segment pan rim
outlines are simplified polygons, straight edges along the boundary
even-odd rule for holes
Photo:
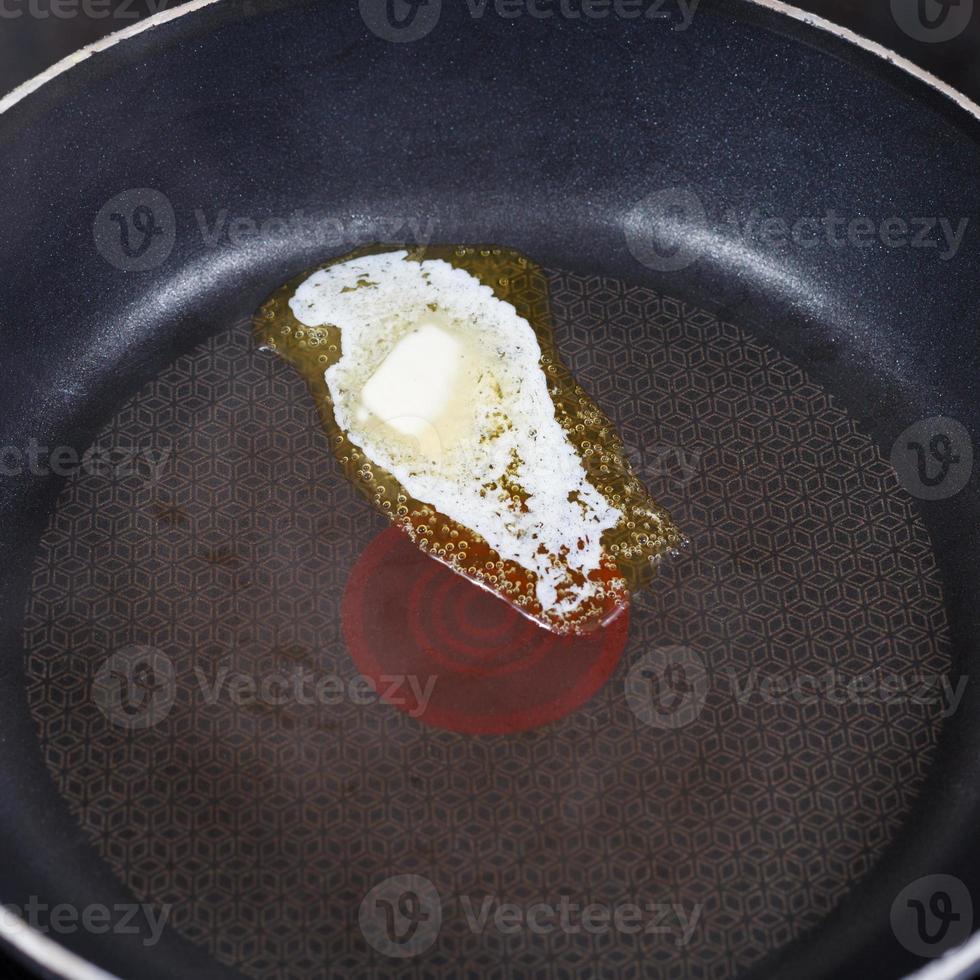
[[[897,52],[850,29],[782,0],[739,0],[831,35],[898,69],[954,103],[975,119],[980,121],[980,104],[956,88]],[[0,918],[0,945],[15,950],[25,962],[63,980],[121,980],[118,976],[96,965],[45,934],[8,909]],[[117,45],[154,28],[217,4],[220,0],[187,0],[177,7],[161,11],[127,27],[114,32],[68,55],[0,97],[0,115],[5,114],[49,83],[94,56],[112,49]],[[955,980],[963,971],[980,962],[980,928],[964,944],[933,963],[924,966],[904,979]]]
[[[739,0],[771,11],[832,35],[882,60],[925,84],[954,103],[980,122],[980,105],[956,88],[897,52],[854,31],[820,16],[780,0]],[[0,115],[4,114],[51,81],[92,57],[146,31],[218,3],[220,0],[187,0],[176,8],[161,11],[130,26],[112,33],[70,54],[0,97]]]

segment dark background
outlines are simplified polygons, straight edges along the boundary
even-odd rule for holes
[[[176,0],[102,0],[96,4],[58,0],[0,0],[0,95],[13,88],[79,48],[111,32],[125,28],[160,9],[170,9],[177,6]],[[926,68],[980,102],[980,9],[975,10],[969,27],[954,40],[940,43],[928,43],[910,38],[898,26],[892,16],[889,0],[796,0],[796,5],[844,25],[894,50]],[[28,975],[0,955],[0,979],[28,980]]]

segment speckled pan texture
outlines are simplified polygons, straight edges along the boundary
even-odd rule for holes
[[[0,903],[171,907],[160,937],[80,929],[47,938],[117,976],[151,980],[345,976],[730,977],[772,980],[905,976],[940,949],[917,934],[914,913],[943,888],[958,915],[942,935],[964,939],[980,901],[980,686],[980,503],[972,454],[980,429],[977,315],[980,307],[980,125],[966,106],[873,52],[766,5],[736,0],[660,4],[667,18],[501,16],[496,4],[428,3],[393,28],[388,4],[221,0],[130,35],[4,104],[0,117],[0,466]],[[279,359],[250,349],[247,323],[268,296],[302,271],[368,245],[437,246],[490,243],[512,248],[547,269],[559,353],[618,428],[637,474],[692,542],[594,645],[576,648],[574,671],[554,670],[545,643],[509,648],[466,600],[449,607],[404,549],[338,468],[301,378]],[[651,904],[665,932],[503,930],[469,922],[487,897],[526,910],[539,903]],[[420,651],[456,684],[430,716],[352,688],[356,668],[385,672]],[[238,703],[217,676],[306,669],[331,679],[327,702]],[[487,703],[461,696],[482,669]],[[90,461],[68,477],[53,470],[72,454]],[[397,604],[400,573],[415,606]]]

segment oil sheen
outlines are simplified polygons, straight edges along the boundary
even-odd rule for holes
[[[516,251],[494,246],[440,246],[412,249],[379,246],[362,249],[305,272],[276,291],[255,315],[256,343],[285,357],[305,378],[339,463],[365,496],[423,550],[477,584],[492,591],[544,627],[559,633],[586,633],[616,616],[631,593],[648,583],[660,558],[683,543],[679,530],[633,474],[615,427],[571,376],[555,349],[546,279],[541,269]]]

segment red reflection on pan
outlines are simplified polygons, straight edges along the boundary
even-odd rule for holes
[[[465,579],[421,551],[398,529],[390,526],[368,545],[351,573],[342,603],[342,630],[352,658],[361,673],[373,681],[382,697],[391,690],[390,703],[431,726],[469,734],[503,734],[536,728],[563,717],[590,699],[610,677],[626,645],[629,613],[625,611],[601,629],[584,636],[561,637],[540,628],[501,599]]]

